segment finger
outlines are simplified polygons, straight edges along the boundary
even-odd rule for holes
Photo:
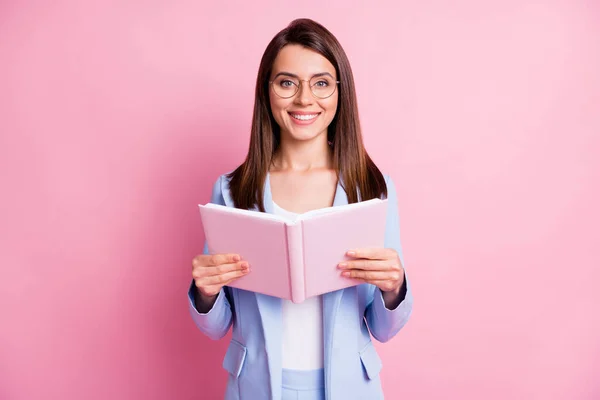
[[[220,275],[216,275],[205,277],[201,280],[204,285],[224,285],[235,279],[237,279],[249,273],[250,269],[246,270],[239,270],[225,273]]]
[[[381,271],[390,270],[398,270],[400,267],[390,260],[379,260],[361,259],[359,260],[354,260],[344,261],[338,264],[338,268],[346,270],[354,269],[365,270],[377,270]]]
[[[234,263],[240,261],[241,257],[237,254],[223,254],[207,255],[203,254],[195,257],[192,261],[193,268],[198,267],[214,266],[222,264],[230,263]]]
[[[393,249],[383,248],[359,248],[349,250],[346,254],[347,256],[355,258],[360,258],[380,260],[390,259],[395,257],[397,253]]]
[[[382,291],[387,292],[395,290],[398,288],[398,284],[393,281],[387,280],[375,280],[367,282],[374,285],[381,289]]]
[[[398,282],[391,280],[369,280],[365,279],[355,278],[357,281],[361,281],[365,283],[371,284],[376,286],[385,292],[387,291],[391,291],[396,289],[399,287]]]
[[[342,276],[350,278],[370,281],[379,280],[387,280],[396,281],[400,280],[401,276],[400,272],[390,271],[374,271],[352,270],[347,271],[343,271]]]
[[[219,275],[230,272],[238,270],[244,270],[249,268],[248,262],[242,261],[241,262],[230,264],[222,264],[217,266],[199,267],[195,268],[192,273],[194,278],[201,278],[210,276]]]
[[[239,262],[231,264],[223,264],[216,266],[207,268],[207,272],[205,276],[209,276],[220,275],[231,272],[239,270],[245,270],[249,268],[248,263],[244,261]]]
[[[198,289],[202,295],[210,297],[215,296],[220,292],[221,286],[217,285],[207,286],[198,286],[197,284]]]
[[[237,262],[241,260],[241,257],[237,254],[214,254],[209,257],[208,261],[208,265],[213,266],[217,266],[223,264],[233,263]]]
[[[249,273],[249,271],[247,272],[241,276],[238,276],[231,279],[223,283],[223,286],[227,286],[228,285],[234,281],[242,277],[248,273]]]

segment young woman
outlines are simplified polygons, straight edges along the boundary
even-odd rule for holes
[[[253,271],[240,254],[207,254],[207,248],[193,260],[193,280],[188,294],[191,314],[198,328],[212,339],[222,338],[233,323],[233,335],[222,365],[229,373],[225,399],[259,400],[266,399],[366,399],[370,400],[383,398],[379,376],[381,363],[370,336],[382,342],[389,340],[406,324],[412,309],[412,294],[403,269],[395,186],[391,179],[381,173],[366,152],[362,142],[353,77],[348,59],[337,39],[323,26],[311,20],[300,19],[292,22],[274,37],[265,50],[258,73],[249,151],[244,162],[231,173],[220,176],[213,187],[211,202],[227,206],[278,214],[289,217],[315,209],[346,204],[376,198],[389,198],[384,248],[347,249],[350,260],[339,264],[340,274],[364,281],[359,285],[308,299],[300,304],[261,294],[227,287],[230,282]]]

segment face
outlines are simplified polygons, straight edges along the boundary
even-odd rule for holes
[[[335,116],[338,102],[338,88],[333,86],[338,79],[334,67],[325,57],[314,51],[299,45],[286,45],[280,51],[274,62],[271,75],[269,80],[274,82],[269,87],[270,106],[275,120],[281,129],[281,135],[296,140],[302,141],[314,139],[318,137],[327,137],[327,128]],[[281,98],[281,94],[286,97],[293,93],[296,88],[295,84],[299,84],[296,93],[288,98]],[[330,95],[325,98],[320,98],[314,95],[313,90],[319,97]],[[329,95],[333,90],[333,94]]]

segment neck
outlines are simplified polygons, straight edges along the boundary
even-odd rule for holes
[[[300,141],[291,139],[287,136],[282,135],[280,145],[274,156],[273,163],[273,170],[278,171],[283,171],[306,172],[316,169],[333,169],[333,158],[331,149],[327,142],[327,137],[326,132],[311,140]]]

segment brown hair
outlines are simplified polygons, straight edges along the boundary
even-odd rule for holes
[[[361,201],[388,195],[383,175],[368,155],[363,144],[358,112],[353,75],[348,58],[335,36],[319,23],[309,19],[296,19],[274,37],[268,45],[261,60],[256,83],[254,107],[249,148],[245,161],[229,174],[231,195],[236,208],[249,209],[257,205],[260,211],[264,212],[263,193],[266,176],[280,141],[280,129],[273,117],[270,107],[269,94],[269,79],[274,61],[281,49],[288,44],[298,44],[317,52],[333,64],[340,82],[338,106],[335,116],[328,128],[327,136],[333,150],[333,163],[336,169],[338,179],[342,179],[344,189],[347,193],[349,204]]]

